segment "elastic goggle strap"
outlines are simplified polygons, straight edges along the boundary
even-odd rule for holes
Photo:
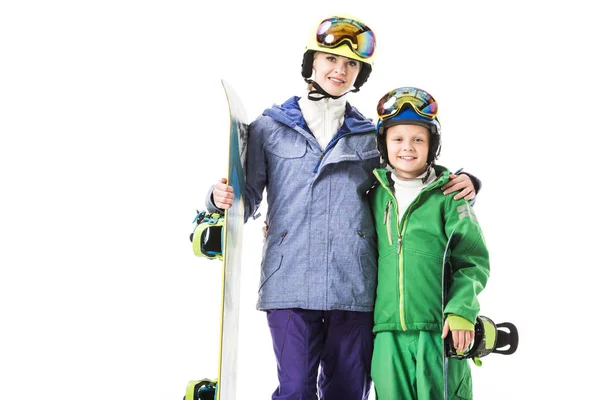
[[[418,114],[424,117],[432,119],[437,116],[438,108],[436,100],[428,93],[424,90],[412,87],[403,87],[392,90],[381,98],[377,106],[377,112],[380,119],[383,120],[397,115],[402,109],[405,104],[409,104]]]
[[[367,58],[373,56],[375,48],[375,37],[373,31],[361,22],[348,18],[333,17],[323,20],[317,29],[316,40],[319,46],[327,48],[336,48],[343,44],[347,44],[354,53],[360,57]]]

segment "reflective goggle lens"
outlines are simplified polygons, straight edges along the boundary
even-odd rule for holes
[[[396,115],[406,103],[410,104],[417,113],[428,118],[433,118],[437,115],[438,109],[436,100],[431,95],[425,91],[414,87],[404,87],[402,88],[394,89],[380,99],[377,108],[377,113],[382,120]]]
[[[344,42],[351,44],[351,48],[354,53],[363,58],[369,58],[374,54],[375,46],[375,37],[373,32],[365,25],[352,19],[335,17],[324,20],[319,26],[316,37],[317,42],[322,46],[328,48],[335,48],[339,46]]]

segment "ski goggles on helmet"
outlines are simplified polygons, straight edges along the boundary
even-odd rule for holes
[[[348,18],[333,17],[323,20],[317,29],[316,40],[319,46],[327,48],[334,48],[338,47],[344,43],[347,43],[354,53],[363,58],[368,58],[373,56],[375,48],[375,37],[373,31],[361,22]]]
[[[420,115],[427,118],[432,119],[437,116],[438,108],[436,100],[428,93],[424,90],[412,87],[403,87],[392,90],[381,98],[377,106],[377,111],[380,121],[394,116],[399,113],[405,104],[410,104],[415,111]]]

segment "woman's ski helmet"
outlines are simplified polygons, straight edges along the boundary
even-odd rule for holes
[[[361,69],[354,84],[355,90],[353,91],[358,91],[368,78],[371,72],[374,60],[375,44],[375,36],[373,31],[361,21],[356,18],[348,16],[335,16],[324,19],[310,34],[306,46],[302,64],[302,76],[309,82],[312,75],[313,57],[315,52],[318,51],[338,55],[362,62]]]
[[[441,125],[437,116],[437,103],[433,97],[424,90],[412,87],[403,87],[392,90],[381,98],[378,104],[377,109],[378,118],[376,127],[377,131],[377,147],[384,162],[389,165],[385,133],[385,130],[392,126],[404,124],[419,125],[427,128],[430,132],[430,142],[427,160],[427,165],[432,165],[439,156],[441,149]]]

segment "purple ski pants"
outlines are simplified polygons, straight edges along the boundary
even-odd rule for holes
[[[279,385],[272,396],[272,400],[368,400],[371,384],[370,369],[373,350],[373,312],[323,311],[296,309],[267,310],[267,317],[277,363]]]

